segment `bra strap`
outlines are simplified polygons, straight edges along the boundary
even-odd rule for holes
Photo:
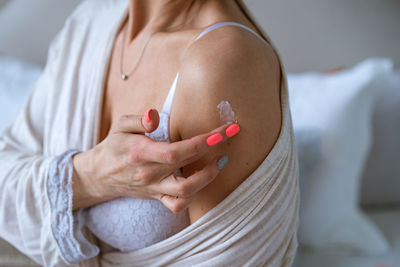
[[[252,29],[247,26],[236,22],[230,21],[224,21],[226,22],[222,22],[216,23],[208,27],[199,34],[195,39],[195,41],[199,39],[206,34],[211,31],[223,26],[229,26],[229,25],[233,26],[237,26],[247,30],[253,33],[254,34],[261,40],[267,44],[269,44],[267,41],[256,32]]]
[[[165,101],[162,110],[162,112],[169,114],[170,114],[172,104],[176,88],[177,81],[179,76],[179,71],[176,75],[172,85]]]

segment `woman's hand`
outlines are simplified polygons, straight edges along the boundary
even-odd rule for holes
[[[144,135],[144,132],[152,132],[158,127],[159,117],[156,110],[152,110],[145,116],[129,115],[121,116],[120,120],[111,127],[110,132],[106,138],[91,150],[77,154],[73,158],[73,163],[75,167],[75,173],[73,178],[74,204],[74,210],[90,206],[119,197],[133,197],[145,199],[156,199],[161,201],[167,208],[176,213],[180,212],[187,208],[196,193],[210,183],[220,173],[216,162],[222,155],[216,157],[201,170],[186,178],[182,177],[175,177],[173,173],[180,168],[189,164],[199,159],[211,149],[209,136],[213,135],[222,136],[220,143],[228,139],[225,133],[226,128],[230,125],[224,125],[217,128],[210,133],[199,135],[189,139],[173,143],[163,142],[158,142]]]

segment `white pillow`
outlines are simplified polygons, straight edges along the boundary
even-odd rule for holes
[[[0,129],[0,133],[14,121],[25,102],[31,88],[33,87],[41,72],[41,68],[31,64],[25,63],[16,59],[4,56],[0,56]]]
[[[400,204],[400,166],[399,162],[400,140],[400,70],[396,70],[390,78],[388,86],[379,93],[373,115],[373,143],[362,178],[362,183],[361,196],[362,204],[376,205],[389,204]]]
[[[315,250],[344,250],[364,254],[376,254],[385,253],[389,248],[388,242],[378,229],[359,209],[359,196],[360,178],[370,146],[371,136],[371,114],[376,95],[380,88],[378,85],[386,81],[393,65],[390,59],[368,59],[349,69],[334,74],[310,73],[288,75],[290,104],[297,145],[299,150],[301,202],[300,217],[299,240],[302,245]],[[307,129],[320,136],[311,138],[319,142],[306,144],[301,144],[305,138],[298,133],[304,133]],[[307,154],[302,151],[306,146],[314,146],[317,160],[310,164]]]

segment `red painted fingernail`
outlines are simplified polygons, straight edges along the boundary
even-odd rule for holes
[[[151,108],[149,109],[145,112],[145,120],[146,122],[150,122],[150,113],[152,109]]]
[[[222,141],[223,138],[221,134],[219,133],[217,133],[212,135],[207,138],[207,143],[209,146],[213,146],[217,144]]]
[[[200,171],[196,170],[193,172],[196,173]]]
[[[240,128],[238,124],[232,124],[234,125],[230,125],[226,130],[226,132],[225,130],[227,136],[230,137],[231,137],[237,134],[240,130]]]

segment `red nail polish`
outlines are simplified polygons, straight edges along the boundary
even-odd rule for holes
[[[209,146],[213,146],[217,144],[222,141],[223,138],[221,134],[219,133],[217,133],[212,135],[207,138],[207,143]]]
[[[150,113],[152,109],[151,108],[149,109],[145,112],[145,120],[146,122],[150,122]]]
[[[240,130],[240,128],[238,124],[232,124],[234,125],[230,125],[227,129],[226,127],[226,131],[225,131],[227,136],[230,137],[231,137],[237,134]]]
[[[200,171],[196,170],[195,169],[194,174]]]

